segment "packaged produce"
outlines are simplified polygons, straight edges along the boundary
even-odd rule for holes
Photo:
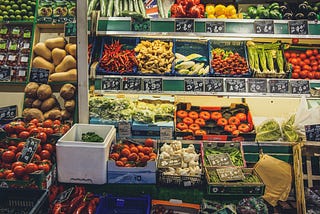
[[[9,33],[9,27],[6,25],[2,25],[0,29],[0,32],[1,38],[9,38],[10,34]]]
[[[5,53],[0,53],[0,65],[5,65],[7,60],[7,54]]]
[[[29,55],[27,54],[19,54],[18,63],[17,61],[18,66],[27,67],[28,67],[29,57]]]
[[[298,132],[297,129],[294,124],[295,120],[295,115],[292,115],[288,120],[283,122],[281,125],[281,129],[283,134],[283,140],[289,142],[297,142],[301,141],[301,137]]]
[[[6,65],[11,66],[18,66],[18,55],[15,53],[9,53],[8,52],[7,57]]]

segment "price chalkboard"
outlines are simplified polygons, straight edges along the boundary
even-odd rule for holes
[[[214,22],[210,21],[212,22],[206,22],[205,25],[207,34],[208,33],[225,33],[225,22],[217,21],[219,22]]]
[[[15,105],[13,106],[1,107],[0,110],[0,120],[13,120],[17,115],[17,106]]]
[[[118,125],[118,129],[119,137],[122,138],[127,138],[131,137],[131,123],[123,121],[121,122],[119,122]]]
[[[290,81],[291,89],[291,93],[296,94],[309,94],[310,87],[309,85],[309,81],[307,80],[292,80],[294,81]]]
[[[264,21],[258,20],[260,21],[255,21],[254,23],[255,33],[258,34],[274,34],[274,24],[273,20],[262,20]]]
[[[32,82],[47,84],[48,83],[49,73],[50,73],[48,69],[36,68],[32,68],[30,74],[29,81]]]
[[[133,77],[124,77],[122,81],[122,84],[123,90],[127,90],[140,91],[141,89],[141,85],[142,83],[141,78]]]
[[[291,20],[293,21],[289,21],[288,24],[289,34],[290,34],[307,35],[308,33],[308,21],[306,20]]]
[[[210,165],[213,166],[233,166],[233,164],[229,154],[227,153],[222,153],[220,154],[214,154],[208,155],[206,156],[209,161]]]
[[[248,92],[251,93],[266,93],[267,91],[267,80],[265,79],[248,79]]]
[[[307,125],[305,126],[306,138],[309,141],[320,141],[320,124],[315,124],[313,125]]]
[[[26,140],[26,143],[23,149],[22,148],[22,153],[18,159],[18,161],[24,162],[25,163],[29,163],[32,159],[37,149],[39,144],[40,144],[41,140],[36,138],[30,137]]]
[[[120,90],[121,88],[121,78],[119,77],[111,77],[109,78],[103,78],[101,82],[101,89],[104,90]]]
[[[270,93],[288,93],[289,87],[289,81],[287,80],[269,80],[269,89]]]
[[[163,83],[162,82],[162,78],[147,78],[143,79],[143,85],[144,91],[159,92],[163,91],[162,90]]]
[[[77,34],[77,26],[75,22],[71,22],[73,23],[65,23],[64,28],[64,35],[67,37],[72,36],[76,36]]]
[[[194,78],[189,78],[184,80],[185,87],[185,91],[188,92],[203,92],[204,90],[204,88],[203,79],[197,79],[199,78],[192,79]]]
[[[218,175],[220,180],[223,181],[232,181],[243,180],[245,178],[244,173],[243,173],[241,168],[237,167],[223,167],[225,168],[220,168],[216,169]]]
[[[194,19],[175,19],[175,32],[194,32],[194,25],[195,27]]]
[[[237,78],[230,78],[225,80],[226,90],[228,92],[246,92],[246,83],[245,79]]]
[[[223,92],[224,90],[224,83],[222,78],[220,79],[204,79],[205,89],[206,92]]]
[[[0,69],[0,81],[10,81],[11,79],[11,68],[7,66],[1,66]]]

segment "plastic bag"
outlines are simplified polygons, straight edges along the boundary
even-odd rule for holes
[[[308,105],[307,100],[305,96],[304,95],[301,99],[301,101],[295,117],[294,125],[296,128],[297,132],[305,138],[305,125],[307,125],[320,124],[320,105],[316,106],[317,107],[308,108]]]
[[[265,193],[263,197],[267,202],[273,206],[276,206],[278,201],[286,201],[289,195],[291,189],[292,181],[292,167],[290,164],[266,154],[261,154],[259,161],[255,164],[254,168],[262,180],[266,187],[265,189]]]

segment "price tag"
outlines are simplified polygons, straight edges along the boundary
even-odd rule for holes
[[[147,78],[143,79],[143,85],[144,91],[161,92],[162,90],[163,85],[162,80],[162,78]]]
[[[228,92],[246,92],[246,83],[245,79],[234,78],[230,78],[225,80],[226,90]]]
[[[248,92],[251,93],[266,93],[267,91],[267,80],[265,79],[248,79]]]
[[[23,149],[22,148],[22,153],[20,157],[19,156],[18,161],[24,162],[25,163],[29,163],[32,159],[37,149],[39,144],[40,144],[41,140],[36,138],[30,137],[26,140],[26,143]]]
[[[194,32],[194,19],[175,19],[175,32]]]
[[[307,35],[308,33],[308,21],[306,20],[291,20],[293,21],[288,21],[288,25],[289,33],[290,34]]]
[[[260,21],[255,21],[254,23],[255,33],[258,34],[274,34],[274,24],[273,20],[264,20],[262,21],[258,20]]]
[[[118,125],[118,133],[120,138],[127,138],[131,137],[131,124],[128,122],[119,122]]]
[[[212,22],[213,21],[209,22],[206,22],[205,24],[206,28],[206,32],[209,33],[225,33],[225,22],[220,22],[222,21],[216,22]]]
[[[233,164],[231,160],[230,155],[227,153],[222,153],[220,154],[216,154],[208,155],[206,156],[209,161],[211,166],[233,166]]]
[[[10,81],[11,79],[11,68],[7,66],[1,66],[0,69],[0,81]]]
[[[309,85],[309,81],[307,80],[292,80],[294,81],[290,81],[291,88],[291,92],[294,94],[309,94],[310,87]]]
[[[70,22],[72,23],[65,23],[64,28],[64,33],[66,37],[75,36],[77,35],[77,27],[75,22]]]
[[[309,141],[315,141],[319,142],[320,140],[320,124],[315,124],[313,125],[307,125],[305,126],[306,138]]]
[[[220,168],[216,169],[218,175],[220,180],[223,181],[232,181],[243,180],[245,178],[244,173],[243,173],[241,168],[235,167],[223,167],[225,168]]]
[[[196,79],[189,78],[184,80],[185,86],[185,91],[188,92],[203,92],[204,90],[204,88],[203,79],[200,79],[196,78]]]
[[[36,68],[32,68],[30,74],[29,81],[32,82],[47,84],[48,82],[49,75],[49,71],[48,69]]]
[[[164,127],[160,127],[160,139],[163,140],[169,140],[173,139],[173,135],[171,134],[173,134],[173,130],[172,128]]]
[[[0,110],[0,120],[10,120],[14,119],[17,115],[17,106],[15,105],[13,106],[1,107]]]
[[[108,78],[103,78],[101,84],[101,89],[104,90],[120,90],[121,88],[121,78],[119,77],[110,77]]]
[[[270,93],[288,93],[288,90],[289,86],[288,88],[289,83],[288,82],[290,81],[286,80],[269,80],[269,88]]]
[[[124,77],[122,83],[123,83],[122,88],[123,86],[123,90],[127,90],[140,91],[141,89],[141,78],[131,77]]]
[[[164,159],[160,159],[159,163],[159,167],[161,168],[174,167],[181,167],[182,163],[182,159],[181,155],[172,155],[168,158]]]
[[[224,90],[224,83],[222,78],[220,79],[204,79],[205,89],[206,92],[223,92]]]

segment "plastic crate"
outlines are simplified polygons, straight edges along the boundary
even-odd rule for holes
[[[0,194],[0,213],[15,214],[15,213],[19,214],[24,213],[35,214],[39,214],[48,213],[49,202],[48,200],[49,190],[38,190],[16,189],[1,189]]]
[[[104,49],[104,45],[108,44],[109,45],[116,41],[120,41],[119,42],[122,46],[122,50],[127,50],[125,49],[132,50],[136,47],[136,46],[138,42],[138,38],[120,37],[105,37],[107,38],[103,38],[101,43],[100,50],[100,57],[99,61],[100,61],[103,55]],[[134,66],[132,71],[126,72],[121,73],[117,71],[108,71],[101,67],[99,62],[96,68],[96,74],[99,75],[135,75],[137,72],[137,66]]]
[[[250,68],[249,67],[248,59],[248,55],[246,46],[245,41],[223,41],[209,40],[209,44],[208,46],[209,48],[208,53],[209,51],[210,66],[211,72],[213,76],[218,77],[250,77],[252,76],[252,72]],[[212,56],[212,50],[216,48],[220,48],[226,51],[231,51],[234,53],[239,53],[239,55],[245,59],[247,64],[248,70],[245,74],[223,74],[216,72],[215,71],[211,64]]]
[[[104,197],[100,198],[100,201],[98,206],[96,210],[96,214],[150,214],[151,200],[149,195],[144,195],[140,197],[119,197],[111,195],[107,195]]]
[[[175,43],[175,52],[181,54],[185,56],[187,56],[191,54],[199,54],[203,56],[206,60],[206,61],[204,64],[204,68],[210,64],[209,56],[209,52],[207,51],[208,43],[207,41],[199,40],[198,41],[192,40],[176,40]],[[178,76],[200,76],[196,74],[191,75],[185,74],[181,74],[177,72],[175,68],[174,69],[174,74]],[[201,75],[204,76],[209,76],[210,74],[210,72],[209,72],[205,75]]]

